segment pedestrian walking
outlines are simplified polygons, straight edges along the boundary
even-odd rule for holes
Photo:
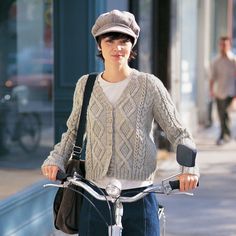
[[[218,117],[220,122],[220,134],[216,142],[217,145],[221,145],[230,140],[231,136],[230,126],[229,122],[230,120],[229,116],[228,109],[233,99],[236,94],[235,90],[236,82],[236,60],[234,55],[231,50],[231,39],[226,36],[222,36],[219,40],[219,55],[212,61],[211,66],[210,91],[210,95],[215,98],[217,106]]]
[[[152,185],[157,168],[156,158],[157,154],[156,147],[150,135],[153,119],[160,125],[175,149],[179,144],[183,144],[193,149],[196,147],[191,134],[182,124],[177,111],[166,89],[160,80],[153,75],[141,72],[129,66],[129,61],[135,58],[134,48],[139,37],[140,29],[133,14],[125,11],[113,10],[99,16],[92,28],[92,34],[95,39],[99,53],[98,56],[104,61],[104,70],[97,75],[87,112],[86,141],[86,178],[104,190],[111,180],[116,179],[120,181],[123,195],[131,190],[140,191],[144,187]],[[68,129],[62,136],[61,141],[54,148],[42,166],[42,173],[52,181],[56,181],[56,174],[59,169],[65,170],[65,166],[71,154],[76,135],[83,97],[83,92],[88,75],[84,75],[79,79],[75,90],[73,108],[67,123]],[[151,193],[135,203],[124,203],[124,215],[122,219],[123,235],[130,236],[159,236],[159,224],[157,214],[158,205],[155,194]],[[107,227],[98,216],[96,212],[87,201],[83,201],[81,215],[85,215],[80,219],[79,236],[101,236],[108,235]],[[196,188],[199,175],[197,166],[190,168],[184,168],[184,173],[179,176],[181,191],[188,191]],[[105,218],[109,216],[106,203],[91,198]]]

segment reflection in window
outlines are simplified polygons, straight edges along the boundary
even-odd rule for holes
[[[232,49],[235,55],[236,53],[236,0],[233,0],[233,18],[232,20],[233,24],[233,28],[232,43]]]
[[[152,14],[152,1],[150,0],[142,0],[138,1],[140,2],[139,20],[141,31],[139,41],[139,69],[142,71],[146,72],[151,73],[151,54],[152,50],[151,47],[152,43],[151,42],[151,32],[152,24],[151,26],[152,18],[151,20]]]
[[[17,0],[9,4],[9,1],[1,1],[0,6],[0,108],[0,167],[31,168],[39,168],[42,161],[46,156],[53,145],[52,102],[53,62],[52,20],[52,0],[45,0],[41,1],[35,0]]]
[[[181,35],[181,55],[182,59],[181,64],[181,98],[183,107],[191,107],[195,103],[196,97],[196,88],[195,90],[196,82],[195,72],[196,68],[196,59],[197,51],[196,53],[197,43],[197,16],[198,18],[197,5],[198,4],[197,0],[191,1],[186,0],[182,0],[182,4],[180,6],[180,13],[179,18],[180,16],[181,27],[180,31]],[[186,20],[187,19],[191,19],[191,24]]]

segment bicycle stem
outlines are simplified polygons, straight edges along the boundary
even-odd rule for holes
[[[119,198],[115,203],[115,217],[116,225],[118,225],[122,231],[123,226],[122,228],[122,223],[123,209],[123,205],[119,200]]]

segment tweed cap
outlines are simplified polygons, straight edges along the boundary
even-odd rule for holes
[[[99,36],[106,33],[113,32],[118,32],[123,33],[129,35],[134,38],[134,42],[133,46],[135,45],[139,36],[140,28],[136,22],[135,19],[134,15],[131,13],[126,11],[112,10],[112,11],[102,14],[98,17],[91,31],[95,39]]]

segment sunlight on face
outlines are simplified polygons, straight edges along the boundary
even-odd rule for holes
[[[132,47],[132,44],[130,40],[124,39],[111,39],[111,37],[107,37],[101,40],[101,46],[102,54],[106,63],[128,63],[128,61]]]

